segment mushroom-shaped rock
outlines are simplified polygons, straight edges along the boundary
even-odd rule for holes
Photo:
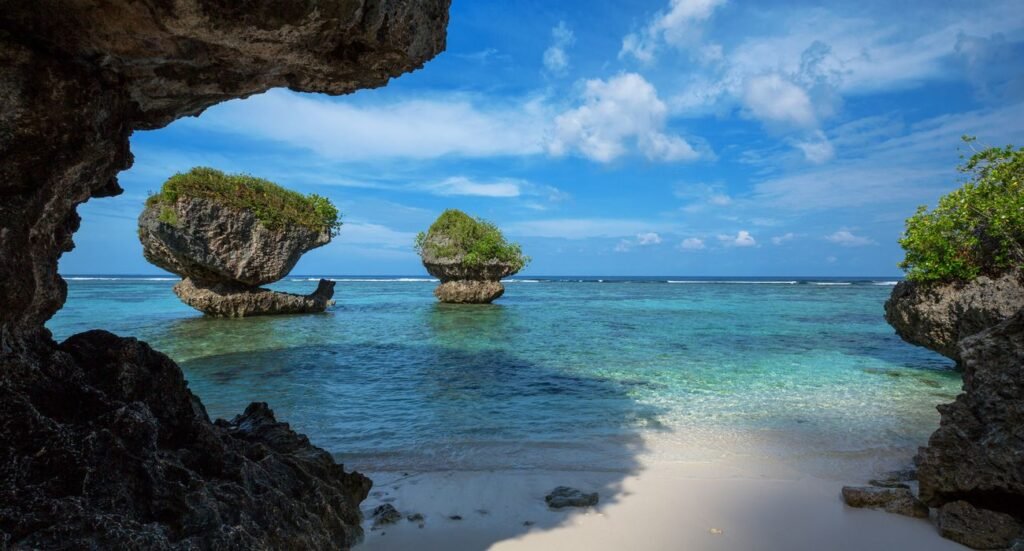
[[[529,262],[529,258],[523,255],[519,245],[507,242],[498,228],[493,224],[481,219],[472,217],[459,210],[448,209],[431,225],[428,231],[417,236],[416,247],[429,274],[442,281],[434,293],[439,300],[450,303],[489,303],[501,296],[505,291],[500,279],[516,274]]]
[[[326,244],[340,225],[337,210],[325,199],[315,195],[305,196],[262,179],[240,175],[227,175],[211,168],[195,168],[187,173],[172,176],[157,195],[150,196],[139,219],[139,236],[146,260],[184,278],[173,290],[187,304],[210,315],[232,317],[270,314],[320,312],[327,307],[333,294],[333,282],[322,281],[316,292],[305,296],[266,290],[257,286],[277,281],[287,275],[305,252]]]

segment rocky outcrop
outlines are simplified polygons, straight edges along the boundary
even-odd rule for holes
[[[321,279],[316,291],[308,295],[302,295],[280,292],[228,283],[201,284],[186,278],[174,286],[174,291],[181,300],[190,306],[208,314],[221,317],[244,317],[256,315],[279,314],[296,314],[322,312],[331,304],[335,282],[329,280]]]
[[[322,279],[316,292],[306,296],[268,290],[257,286],[278,281],[289,273],[303,253],[328,243],[332,237],[328,228],[316,229],[294,224],[271,228],[261,222],[252,210],[226,207],[211,199],[184,197],[169,205],[158,202],[150,202],[139,217],[138,232],[145,258],[155,265],[183,277],[183,281],[174,287],[174,291],[183,302],[209,315],[225,317],[323,312],[332,300],[334,283]]]
[[[278,281],[289,273],[304,253],[328,243],[332,239],[328,229],[314,229],[300,225],[290,225],[272,229],[260,221],[252,210],[226,207],[211,199],[184,197],[169,206],[159,202],[147,205],[139,217],[138,234],[143,247],[143,254],[148,261],[168,271],[193,280],[208,282],[231,282],[253,287]],[[162,221],[161,217],[173,219],[173,223]]]
[[[940,426],[917,455],[920,500],[931,507],[939,508],[939,526],[944,536],[977,548],[1005,548],[1018,534],[1012,534],[1024,519],[1024,345],[1024,287],[1018,271],[996,278],[981,277],[969,283],[947,284],[925,284],[903,283],[897,285],[886,305],[886,318],[906,341],[928,347],[956,360],[963,373],[963,391],[952,404],[939,405]]]
[[[434,291],[435,296],[442,302],[451,303],[465,303],[486,304],[504,295],[504,288],[500,280],[518,272],[518,268],[511,263],[493,259],[472,264],[466,262],[464,254],[455,254],[451,256],[443,257],[436,254],[432,246],[421,247],[421,260],[429,274],[439,279],[441,283]],[[440,235],[430,235],[427,242],[445,247],[447,239]]]
[[[885,305],[885,318],[901,338],[912,344],[929,348],[954,360],[960,360],[957,348],[960,340],[991,327],[1015,314],[1024,304],[1024,276],[1016,271],[998,277],[980,277],[968,283],[924,283],[909,281],[902,281],[894,287],[890,298]]]
[[[940,406],[941,420],[939,429],[931,436],[927,447],[921,449],[918,460],[922,499],[935,508],[951,501],[965,500],[979,507],[1024,515],[1024,390],[1024,309],[1018,314],[994,327],[963,340],[959,347],[964,371],[964,391],[953,403]]]
[[[326,453],[276,419],[266,404],[254,403],[233,420],[211,423],[200,401],[190,392],[180,369],[170,359],[141,342],[97,330],[72,337],[55,348],[43,342],[4,362],[0,391],[0,547],[84,549],[172,549],[346,548],[361,539],[359,503],[366,498],[372,484],[365,476],[345,470]]]
[[[133,131],[159,128],[180,117],[196,115],[213,104],[279,87],[337,94],[384,85],[391,78],[421,66],[444,48],[449,0],[319,0],[226,2],[222,0],[153,0],[107,3],[78,0],[7,0],[0,13],[0,275],[0,547],[166,549],[345,548],[358,538],[358,504],[366,495],[369,481],[344,470],[257,405],[232,422],[210,423],[198,400],[187,391],[179,367],[142,344],[95,332],[77,336],[58,347],[43,325],[64,303],[67,288],[57,273],[58,258],[73,247],[72,235],[80,223],[75,207],[89,199],[122,193],[115,175],[132,164],[128,138]]]

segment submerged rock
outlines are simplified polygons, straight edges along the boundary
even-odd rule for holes
[[[489,303],[503,295],[504,289],[501,279],[515,274],[527,264],[529,259],[522,255],[519,245],[507,243],[499,230],[493,224],[470,216],[458,210],[451,209],[446,211],[433,223],[428,232],[417,237],[417,246],[422,262],[428,273],[442,281],[433,293],[440,301],[450,303]]]
[[[180,299],[190,306],[207,314],[223,317],[243,317],[255,315],[312,313],[322,312],[331,304],[335,282],[329,280],[321,279],[315,292],[308,295],[300,295],[238,285],[231,283],[217,283],[209,285],[199,284],[187,278],[174,286],[173,290]]]
[[[856,486],[843,486],[842,491],[842,496],[845,503],[851,507],[877,509],[892,513],[919,518],[927,518],[929,514],[929,508],[914,496],[908,488],[898,487]]]
[[[909,343],[928,348],[954,360],[959,360],[958,344],[960,340],[989,328],[1010,317],[1024,306],[1024,279],[1019,272],[1013,272],[994,278],[982,276],[970,282],[944,283],[904,281],[896,285],[885,305],[885,318],[901,338]]]
[[[569,507],[585,507],[596,506],[599,500],[599,493],[585,493],[577,489],[565,486],[558,486],[545,497],[545,501],[550,508],[559,509]]]
[[[0,439],[0,541],[17,548],[143,549],[347,548],[361,539],[359,504],[370,491],[370,480],[335,463],[332,456],[276,420],[266,403],[254,403],[232,420],[211,422],[198,398],[190,392],[180,369],[167,357],[135,339],[124,339],[101,330],[72,336],[55,350],[42,340],[13,361],[5,361],[0,376],[0,426],[4,426],[4,438]]]
[[[945,504],[939,511],[937,525],[942,536],[974,549],[993,550],[1007,549],[1019,538],[1024,537],[1024,525],[1011,515],[977,508],[965,501],[956,501]]]

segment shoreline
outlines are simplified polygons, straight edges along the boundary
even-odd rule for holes
[[[940,536],[931,521],[847,506],[839,498],[843,484],[863,485],[866,480],[838,480],[805,474],[793,466],[767,457],[761,460],[746,454],[702,460],[671,460],[662,441],[656,454],[647,450],[637,457],[637,468],[629,470],[500,470],[488,471],[366,472],[375,482],[369,498],[363,503],[365,539],[356,549],[385,551],[407,549],[430,550],[460,549],[531,550],[541,549],[726,550],[751,550],[890,549],[934,551],[967,549]],[[600,494],[600,503],[594,508],[550,510],[543,497],[560,484]],[[403,515],[397,523],[373,528],[372,509],[388,502]],[[693,457],[706,450],[686,448],[676,457]],[[405,518],[414,514],[424,515],[422,523]]]

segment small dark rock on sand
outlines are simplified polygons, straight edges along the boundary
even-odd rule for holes
[[[927,518],[929,514],[929,508],[914,496],[908,488],[899,488],[868,486],[861,487],[845,486],[842,489],[842,497],[845,503],[851,507],[876,509],[898,514],[919,518]]]
[[[555,509],[559,509],[569,507],[588,507],[597,505],[599,498],[598,493],[585,493],[577,489],[565,486],[557,487],[545,497],[545,501],[550,508]]]
[[[381,526],[395,523],[402,519],[402,515],[390,503],[386,503],[375,508],[370,516],[373,518],[373,529]]]

